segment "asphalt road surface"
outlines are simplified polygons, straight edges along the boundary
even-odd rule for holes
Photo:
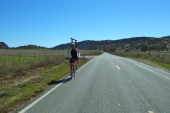
[[[36,98],[20,109],[20,113],[26,112],[27,113],[170,113],[170,74],[143,64],[136,61],[104,53],[102,55],[95,57],[90,61],[78,70],[76,76],[73,80],[69,80],[69,78],[66,78],[60,81],[56,81],[48,90]]]

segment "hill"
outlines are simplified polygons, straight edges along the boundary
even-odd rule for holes
[[[160,51],[168,51],[170,48],[170,36],[166,36],[166,37],[157,38],[153,37],[135,37],[129,38],[118,40],[107,40],[99,41],[89,40],[83,41],[78,43],[78,48],[84,50],[94,50],[98,49],[106,51],[110,51],[113,52],[117,50],[117,49],[126,51],[127,52],[131,50],[149,51],[153,50]],[[56,46],[53,48],[51,49],[55,49],[59,50],[64,49],[68,49],[70,47],[70,43],[66,43],[68,44],[64,44]]]
[[[45,49],[45,47],[44,47],[33,45],[29,44],[31,45],[21,46],[14,48],[16,49]]]
[[[102,41],[87,40],[79,42],[78,43],[78,48],[82,50],[102,50],[106,51],[113,52],[117,50],[125,51],[128,52],[132,50],[143,51],[143,52],[148,51],[153,51],[151,50],[158,51],[166,51],[170,50],[170,36],[166,36],[164,37],[157,38],[153,37],[136,37],[128,38],[117,40],[100,40]],[[48,49],[48,48],[43,47],[34,45],[30,45],[15,47],[17,48],[10,48],[13,49]],[[70,43],[65,43],[67,44],[62,44],[49,49],[51,49],[58,50],[64,50],[69,48],[70,47]],[[0,49],[7,49],[9,48],[8,45],[3,42],[0,42]]]
[[[0,42],[0,49],[8,49],[9,48],[8,45],[3,42]]]

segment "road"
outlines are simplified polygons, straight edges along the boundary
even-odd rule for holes
[[[29,113],[170,113],[170,74],[143,64],[136,61],[104,53],[104,54],[96,57],[90,61],[85,65],[78,70],[77,75],[73,80],[65,79],[58,81],[49,88],[48,90],[38,97],[30,102],[19,110],[22,113],[24,112]]]

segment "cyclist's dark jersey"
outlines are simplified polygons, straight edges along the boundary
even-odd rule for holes
[[[77,52],[74,48],[73,50],[72,48],[71,53],[72,58],[77,59],[78,58],[77,53]]]
[[[80,56],[80,54],[77,49],[70,49],[66,55],[66,58],[72,57],[70,58],[75,59],[77,60]]]

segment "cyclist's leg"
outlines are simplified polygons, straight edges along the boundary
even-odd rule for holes
[[[70,73],[72,70],[72,63],[70,62],[69,64],[70,68]]]
[[[78,66],[80,59],[77,59],[76,62],[77,67]]]
[[[80,61],[80,59],[77,59],[76,62],[76,71],[78,69],[78,65]]]
[[[71,59],[69,63],[70,69],[70,76],[72,76],[72,66]]]
[[[74,62],[73,67],[72,65],[74,72],[76,69],[76,63]]]
[[[75,76],[76,70],[76,62],[74,62],[73,67],[73,75],[75,78],[76,74]]]

